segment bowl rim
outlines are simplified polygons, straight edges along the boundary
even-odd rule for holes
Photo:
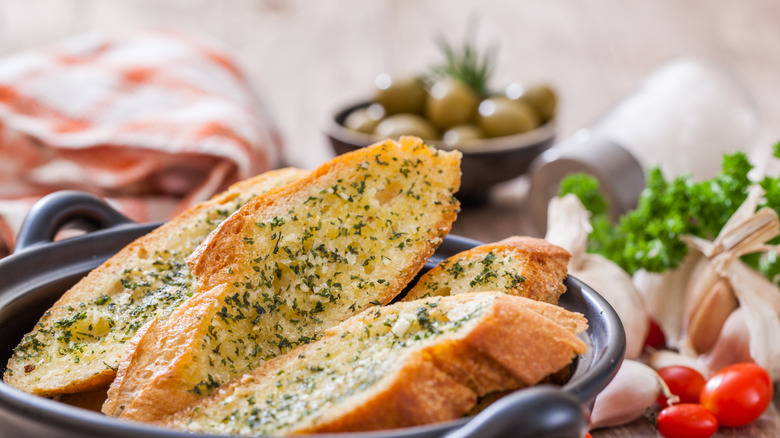
[[[425,143],[442,150],[457,150],[465,155],[478,154],[503,153],[534,146],[554,138],[556,134],[557,118],[555,114],[551,119],[536,128],[526,132],[505,136],[468,141],[456,146],[448,144],[442,140],[422,139]],[[347,115],[354,110],[366,107],[373,103],[368,100],[362,100],[348,104],[338,106],[325,121],[323,130],[325,134],[335,140],[353,145],[361,145],[356,148],[367,146],[385,140],[381,137],[352,130],[347,128],[342,124]]]

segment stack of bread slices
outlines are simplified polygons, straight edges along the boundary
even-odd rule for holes
[[[286,168],[240,183],[127,246],[65,293],[17,347],[4,376],[6,383],[32,393],[83,406],[98,406],[107,415],[195,432],[254,436],[380,430],[444,421],[468,415],[481,399],[535,384],[567,367],[587,347],[579,336],[588,326],[583,316],[555,305],[563,292],[569,253],[538,238],[514,237],[453,256],[410,285],[448,233],[459,212],[460,153],[437,150],[407,136],[398,142],[390,140],[335,158],[312,172]]]

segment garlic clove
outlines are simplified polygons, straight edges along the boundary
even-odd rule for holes
[[[744,308],[739,308],[732,312],[725,322],[718,338],[710,353],[705,357],[704,362],[711,371],[715,372],[733,363],[753,362],[750,352],[750,335],[746,318],[749,312]]]
[[[630,276],[621,268],[602,256],[594,254],[583,254],[581,258],[581,263],[579,267],[571,270],[571,274],[586,283],[603,297],[615,310],[623,325],[626,337],[626,348],[625,359],[636,359],[641,355],[650,325],[641,296],[634,286]]]
[[[545,240],[563,248],[570,252],[572,256],[569,264],[570,268],[578,269],[581,265],[581,257],[587,253],[588,235],[593,231],[590,222],[590,214],[575,194],[568,194],[564,196],[552,198],[548,205],[548,220]]]
[[[595,399],[591,417],[591,429],[595,429],[616,426],[629,423],[641,417],[656,401],[659,395],[664,394],[671,404],[677,403],[680,399],[671,393],[663,380],[654,369],[637,361],[631,360],[624,360],[614,378]]]
[[[716,281],[705,295],[701,299],[692,315],[687,328],[687,336],[694,351],[700,354],[708,353],[713,347],[726,320],[733,311],[738,308],[739,304],[731,286],[728,280],[721,278]]]
[[[720,278],[717,273],[715,268],[709,259],[705,257],[701,257],[692,269],[687,280],[682,302],[683,304],[683,321],[682,330],[684,335],[695,313],[700,309],[700,304]]]
[[[712,373],[709,367],[697,356],[690,356],[669,350],[658,350],[650,355],[647,360],[649,366],[656,370],[670,366],[686,366],[699,372],[701,375],[706,377],[711,375]]]

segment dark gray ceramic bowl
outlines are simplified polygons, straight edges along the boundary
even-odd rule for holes
[[[461,187],[457,195],[460,198],[479,198],[495,185],[523,175],[536,157],[553,145],[555,134],[555,123],[554,119],[535,129],[525,133],[470,142],[457,147],[463,154]],[[371,102],[361,102],[339,110],[326,121],[325,131],[335,152],[341,154],[384,140],[376,136],[354,131],[344,127],[343,123],[349,113],[357,109],[368,106]],[[426,139],[426,143],[441,149],[451,149],[451,147],[440,141]]]
[[[63,292],[88,272],[134,239],[154,229],[158,224],[135,224],[96,198],[77,192],[61,192],[42,199],[31,211],[20,232],[16,252],[0,261],[0,362],[5,364],[22,336],[31,329],[42,314]],[[542,386],[519,390],[503,398],[476,416],[440,424],[358,435],[372,438],[495,437],[583,437],[587,427],[588,410],[597,394],[612,379],[622,359],[625,348],[625,338],[621,323],[613,309],[595,292],[574,277],[566,279],[568,289],[559,302],[564,308],[584,313],[591,327],[581,336],[588,346],[588,353],[578,357],[572,367],[572,378],[562,387]],[[198,436],[121,421],[44,398],[30,395],[0,382],[0,437],[85,438],[90,437],[131,438],[194,437]],[[428,268],[449,256],[474,246],[479,242],[449,235],[428,264]],[[56,242],[51,241],[56,232],[65,225],[74,221],[93,231],[83,236]],[[343,434],[339,437],[354,437],[358,434]]]

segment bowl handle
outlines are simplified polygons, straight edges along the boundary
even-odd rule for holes
[[[134,222],[114,209],[102,199],[87,193],[76,191],[59,191],[48,195],[36,202],[28,213],[18,233],[14,250],[18,252],[38,244],[52,242],[58,231],[67,225],[76,223],[79,228],[94,231]]]
[[[445,438],[507,437],[524,438],[538,437],[553,438],[582,438],[588,430],[588,422],[585,408],[576,397],[554,386],[542,385],[517,391],[498,400],[457,430],[448,433]]]

